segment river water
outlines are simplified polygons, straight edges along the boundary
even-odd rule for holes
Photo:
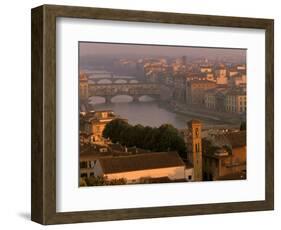
[[[225,124],[221,121],[216,121],[209,119],[199,118],[195,116],[189,115],[184,115],[176,113],[170,110],[158,103],[158,102],[147,96],[140,97],[141,102],[132,102],[132,100],[129,96],[121,95],[112,98],[112,103],[106,104],[104,103],[104,99],[99,97],[91,97],[91,103],[94,110],[113,110],[115,114],[127,119],[130,124],[141,124],[145,126],[159,127],[161,125],[165,123],[171,124],[175,127],[179,129],[185,128],[188,121],[192,119],[200,119],[203,123],[203,127],[207,128],[214,127],[220,127],[227,126],[230,124]]]
[[[112,98],[111,103],[107,104],[105,103],[105,99],[101,97],[90,97],[90,103],[94,110],[113,110],[115,114],[123,118],[128,119],[129,124],[141,124],[145,126],[159,127],[161,125],[166,123],[171,124],[175,127],[179,129],[185,128],[188,121],[192,119],[200,119],[203,123],[203,127],[207,128],[214,127],[223,127],[228,126],[227,122],[220,121],[204,118],[200,118],[193,115],[186,115],[175,113],[175,112],[160,104],[152,98],[148,96],[143,96],[139,98],[139,102],[132,102],[132,97],[124,95],[120,95]],[[110,84],[115,75],[110,81],[106,79],[102,80],[98,83]],[[91,75],[91,80],[96,80],[105,76],[100,77],[100,76]],[[134,77],[126,76],[126,78],[130,79],[134,79]],[[115,77],[118,79],[118,76]],[[124,76],[121,77],[124,79]]]

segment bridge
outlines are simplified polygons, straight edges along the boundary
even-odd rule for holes
[[[105,103],[110,103],[112,98],[119,95],[127,95],[132,97],[134,102],[139,101],[139,97],[146,95],[152,97],[156,99],[159,99],[160,95],[160,88],[158,84],[150,83],[139,83],[111,84],[94,84],[86,82],[81,82],[80,80],[80,101],[83,101],[83,105],[84,103],[86,107],[88,103],[88,100],[90,97],[97,96],[105,98]]]
[[[131,84],[140,82],[135,78],[123,77],[105,77],[103,78],[91,78],[89,79],[89,83],[94,84],[120,84],[129,83]]]
[[[135,77],[127,76],[120,76],[116,75],[112,72],[107,71],[103,70],[99,70],[101,71],[88,71],[86,74],[88,79],[90,83],[97,84],[104,84],[104,80],[106,84],[112,84],[119,83],[117,84],[126,83],[138,83],[138,81]]]
[[[150,96],[155,98],[158,99],[160,94],[160,90],[158,85],[156,84],[142,83],[133,83],[129,84],[89,84],[88,87],[88,98],[93,96],[97,96],[104,97],[106,102],[106,103],[110,103],[112,98],[118,95],[128,95],[132,97],[134,102],[135,101],[139,101],[139,98],[144,95]]]
[[[81,73],[79,80],[79,95],[80,101],[82,106],[88,107],[88,102],[90,97],[97,96],[105,98],[105,103],[110,103],[112,98],[119,95],[127,95],[132,97],[134,102],[139,101],[139,97],[146,95],[158,99],[160,98],[160,88],[159,84],[152,83],[138,82],[122,82],[114,83],[114,82],[106,84],[99,84],[91,81],[87,74]],[[115,80],[121,80],[119,78]]]

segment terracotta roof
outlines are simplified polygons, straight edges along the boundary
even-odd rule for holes
[[[232,146],[232,148],[236,148],[246,146],[246,131],[240,131],[238,132],[231,132],[226,134],[218,135],[215,137],[215,141],[218,142],[228,144]]]
[[[200,84],[204,83],[208,84],[206,83],[216,85],[216,83],[212,81],[206,80],[201,80],[193,79],[195,80],[191,80],[190,83],[191,84],[196,84],[200,83]]]
[[[115,157],[111,157],[105,158],[99,160],[104,173],[112,173],[125,172],[142,170],[151,169],[166,168],[171,167],[186,166],[182,160],[179,155],[175,152],[156,152],[154,153],[147,153],[128,156]]]

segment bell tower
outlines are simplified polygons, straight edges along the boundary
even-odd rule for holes
[[[188,128],[187,147],[188,152],[187,153],[187,159],[193,164],[194,168],[194,181],[202,181],[202,138],[201,133],[202,123],[198,120],[192,120],[188,122]]]

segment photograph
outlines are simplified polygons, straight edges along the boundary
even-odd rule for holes
[[[216,47],[198,47],[159,45],[108,43],[81,41],[78,43],[79,55],[79,109],[79,187],[90,186],[185,182],[194,182],[228,180],[245,180],[247,176],[246,149],[247,73],[246,57],[247,49]]]
[[[31,181],[31,221],[45,225],[148,219],[199,215],[235,213],[274,210],[275,203],[274,194],[274,116],[274,29],[275,19],[240,11],[222,11],[221,4],[216,4],[219,11],[211,13],[190,10],[181,4],[178,10],[166,10],[116,8],[66,5],[51,5],[45,4],[31,9],[31,112]],[[14,115],[7,110],[8,117]]]

